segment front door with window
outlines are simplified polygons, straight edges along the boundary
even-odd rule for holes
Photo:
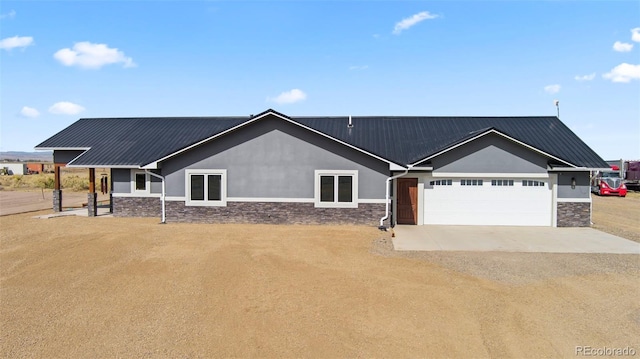
[[[418,194],[417,190],[418,178],[399,178],[397,184],[397,224],[409,224],[413,225],[417,224],[417,208]]]

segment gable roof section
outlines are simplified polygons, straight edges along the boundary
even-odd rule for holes
[[[485,131],[493,129],[509,137],[549,155],[578,167],[597,168],[606,168],[604,161],[590,148],[556,117],[387,117],[378,116],[374,117],[352,117],[353,128],[348,129],[348,117],[301,117],[292,119],[336,138],[367,150],[384,158],[393,159],[396,163],[409,164],[418,163],[433,155]]]
[[[158,162],[160,162],[205,143],[211,141],[220,136],[224,135],[229,132],[234,131],[259,120],[267,116],[271,115],[288,122],[306,129],[319,135],[327,138],[358,151],[388,163],[392,163],[393,161],[378,156],[365,150],[365,149],[356,147],[349,143],[340,140],[295,121],[294,121],[289,117],[276,111],[270,109],[257,115],[253,116],[248,120],[234,127],[222,132],[216,134],[208,138],[203,139],[180,150],[167,155],[152,162],[148,163],[143,167],[148,168],[156,168]]]
[[[36,149],[89,149],[72,161],[69,165],[86,167],[95,166],[105,166],[138,167],[179,150],[186,146],[234,127],[248,120],[247,117],[205,118],[112,118],[80,119],[60,132],[36,146]]]
[[[353,128],[348,128],[348,117],[289,117],[271,109],[252,117],[148,118],[123,118],[81,119],[39,145],[35,149],[90,149],[69,163],[74,166],[88,167],[92,166],[131,167],[139,168],[149,164],[154,164],[244,127],[267,116],[272,115],[382,160],[402,165],[419,163],[438,153],[491,130],[552,158],[571,166],[593,168],[607,168],[605,162],[556,117],[383,117],[352,117]]]
[[[490,128],[485,130],[472,133],[465,138],[460,139],[457,143],[452,144],[444,149],[414,163],[412,165],[417,165],[420,163],[427,161],[444,153],[452,150],[490,134],[495,134],[519,145],[548,158],[550,158],[562,164],[562,166],[577,167],[572,164],[529,145],[507,135],[493,128]]]

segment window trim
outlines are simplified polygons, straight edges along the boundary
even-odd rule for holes
[[[227,173],[226,169],[185,169],[185,206],[214,206],[225,207],[227,204]],[[204,196],[205,200],[191,200],[191,175],[221,175],[221,200],[208,200],[208,182],[205,177],[204,186]]]
[[[146,171],[135,170],[131,170],[131,193],[134,194],[150,194],[151,192],[151,182],[150,175],[145,172]],[[136,187],[136,178],[138,174],[141,174],[145,176],[145,190],[138,190]]]
[[[314,205],[318,208],[358,208],[358,170],[315,170],[314,175]],[[320,180],[321,176],[332,176],[336,177],[341,176],[352,176],[352,202],[338,202],[338,179],[334,180],[334,202],[320,202],[320,189],[321,191]]]

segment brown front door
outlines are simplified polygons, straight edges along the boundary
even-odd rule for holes
[[[418,196],[417,189],[418,178],[399,178],[397,184],[397,224],[410,224],[414,225],[417,224],[417,200]]]

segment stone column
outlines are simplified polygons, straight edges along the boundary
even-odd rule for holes
[[[95,193],[88,193],[87,198],[87,203],[88,215],[89,217],[93,217],[97,216],[97,193],[93,192]]]
[[[53,190],[53,211],[56,212],[61,212],[62,210],[62,191],[58,189],[57,190]]]
[[[54,180],[53,203],[53,212],[62,212],[62,193],[61,189],[60,170],[61,164],[54,164]]]
[[[88,216],[93,217],[97,216],[97,194],[95,191],[95,168],[89,168],[89,192],[87,198],[87,202]]]

